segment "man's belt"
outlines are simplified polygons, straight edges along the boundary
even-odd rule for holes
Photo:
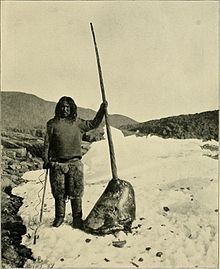
[[[65,162],[76,161],[81,160],[82,157],[80,156],[74,156],[76,157],[65,159],[62,158],[52,159],[52,162],[67,163]]]

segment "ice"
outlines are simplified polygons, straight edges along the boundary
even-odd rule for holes
[[[134,188],[136,197],[137,216],[133,224],[132,233],[127,235],[121,232],[117,235],[109,235],[102,237],[90,235],[71,227],[72,217],[69,203],[67,203],[67,211],[64,225],[54,229],[51,225],[54,217],[54,202],[48,181],[46,192],[44,210],[42,223],[37,232],[38,237],[35,245],[33,239],[34,232],[39,223],[39,215],[43,181],[45,176],[44,171],[34,171],[28,172],[23,176],[29,182],[14,189],[13,193],[24,198],[22,207],[19,212],[27,228],[27,234],[23,236],[22,243],[31,248],[36,261],[27,260],[26,267],[44,268],[77,267],[166,267],[217,267],[217,246],[218,200],[217,186],[218,176],[218,161],[213,158],[213,151],[216,155],[218,145],[215,141],[205,142],[195,139],[176,140],[172,139],[163,139],[155,136],[141,137],[132,136],[124,137],[119,130],[112,128],[112,133],[115,150],[119,178],[129,181]],[[103,140],[92,144],[91,148],[83,158],[86,185],[83,199],[84,217],[86,217],[103,191],[111,177],[110,164],[107,141]],[[124,248],[116,248],[111,243],[116,240],[127,240]],[[156,253],[162,252],[160,258]],[[145,249],[150,246],[150,250]]]

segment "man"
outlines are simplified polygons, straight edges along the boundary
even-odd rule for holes
[[[73,221],[73,228],[82,228],[83,223],[82,218],[82,198],[84,189],[83,174],[83,165],[81,161],[82,156],[81,145],[82,133],[98,127],[102,120],[107,106],[107,102],[102,103],[98,112],[93,120],[82,120],[77,117],[77,106],[71,97],[64,96],[58,102],[55,109],[55,117],[47,122],[47,130],[44,143],[44,153],[43,157],[44,163],[43,168],[45,169],[50,168],[50,181],[52,193],[55,200],[55,218],[53,224],[54,227],[58,227],[64,222],[66,199],[69,198],[71,202]]]

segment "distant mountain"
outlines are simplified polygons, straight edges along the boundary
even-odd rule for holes
[[[209,111],[200,113],[184,115],[174,116],[145,122],[136,124],[130,124],[126,126],[125,125],[120,128],[126,136],[127,135],[135,133],[139,135],[156,135],[165,138],[180,138],[178,139],[195,138],[209,140],[213,139],[218,141],[219,121],[219,110],[215,110],[213,111]]]
[[[54,112],[56,103],[54,102],[46,101],[34,95],[20,92],[1,92],[1,108],[2,128],[12,128],[25,129],[44,128],[48,120],[54,116]],[[123,125],[132,124],[137,123],[137,122],[128,117],[121,115],[110,115],[110,121],[111,125],[117,128]],[[97,112],[91,109],[78,107],[78,116],[83,119],[93,119],[96,113]]]

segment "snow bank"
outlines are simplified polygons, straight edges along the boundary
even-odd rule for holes
[[[39,227],[37,243],[33,245],[33,235],[39,221],[40,200],[37,195],[43,184],[38,180],[43,171],[28,172],[24,176],[28,181],[28,183],[15,189],[14,194],[24,197],[24,204],[20,209],[20,213],[28,229],[27,233],[23,238],[23,244],[32,249],[37,262],[27,261],[27,267],[122,267],[162,267],[166,266],[173,267],[217,267],[217,220],[218,216],[217,183],[218,162],[213,158],[213,148],[216,152],[218,145],[214,141],[207,143],[195,139],[185,140],[163,139],[155,136],[149,137],[138,137],[132,136],[124,137],[120,131],[112,128],[119,177],[128,181],[133,185],[136,195],[137,217],[133,224],[132,233],[127,235],[121,232],[115,236],[111,235],[103,237],[92,236],[71,228],[71,221],[70,204],[67,202],[67,212],[65,222],[60,228],[51,227],[54,216],[54,201],[51,194],[49,183],[47,187],[43,219],[43,224]],[[91,148],[83,159],[85,171],[85,178],[86,186],[83,200],[84,214],[85,218],[111,178],[110,165],[107,141],[101,141],[92,144]],[[114,247],[112,241],[126,240],[126,244],[121,248]],[[44,181],[44,175],[41,175],[40,180]],[[43,196],[41,190],[39,197]]]

